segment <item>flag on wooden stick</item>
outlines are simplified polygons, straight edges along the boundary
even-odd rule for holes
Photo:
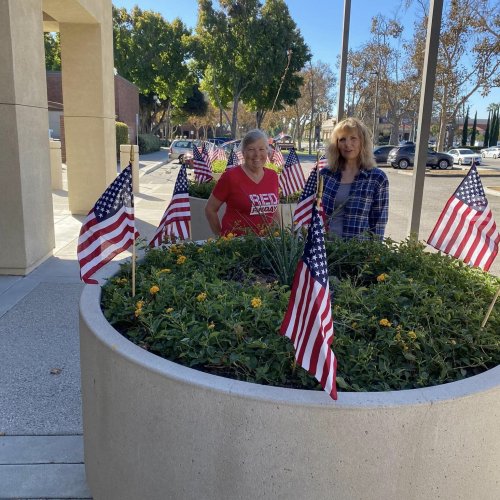
[[[474,163],[465,177],[447,203],[426,243],[437,249],[475,267],[479,267],[487,271],[490,267],[498,252],[498,246],[500,242],[500,236],[487,201],[481,181]]]
[[[321,214],[314,201],[312,205],[312,215],[303,256],[299,261],[295,274],[290,299],[286,313],[279,332],[291,340],[295,349],[295,356],[298,363],[318,380],[324,389],[333,399],[337,399],[336,382],[336,359],[330,346],[334,336],[324,235],[324,229]]]
[[[186,165],[182,165],[177,177],[172,198],[164,213],[160,223],[149,245],[152,247],[158,247],[166,240],[184,240],[190,238],[190,231],[189,224],[191,216],[188,189]]]
[[[279,187],[281,190],[283,196],[288,196],[302,190],[305,184],[305,178],[297,155],[295,149],[292,148],[289,153],[283,169],[279,177]]]
[[[302,192],[293,215],[293,223],[296,230],[303,226],[306,227],[311,223],[312,210],[316,197],[318,172],[316,166],[311,172]]]
[[[83,282],[95,284],[99,283],[95,279],[91,279],[92,275],[111,260],[118,254],[128,249],[139,235],[135,229],[134,208],[132,185],[132,167],[130,163],[116,178],[105,191],[88,214],[82,225],[79,236],[77,251],[77,255],[80,267],[80,275]]]
[[[230,153],[227,163],[226,170],[228,170],[235,167],[239,165],[238,159],[233,147]]]
[[[283,155],[280,148],[279,148],[278,144],[276,144],[271,157],[271,162],[279,166],[284,166],[285,162]]]
[[[213,177],[210,167],[204,157],[195,144],[193,144],[193,165],[195,180],[199,183],[206,182],[210,181]]]

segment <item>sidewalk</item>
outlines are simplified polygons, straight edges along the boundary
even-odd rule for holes
[[[67,190],[53,192],[56,244],[54,255],[27,276],[0,276],[0,499],[43,498],[91,498],[85,479],[83,449],[80,385],[78,315],[79,299],[83,286],[80,281],[76,252],[77,240],[83,216],[72,216],[68,210]],[[140,157],[140,194],[135,196],[137,226],[142,237],[151,237],[171,195],[179,165],[166,166],[167,154],[163,151]],[[107,265],[98,276],[102,279],[114,272],[118,264],[113,262]],[[67,187],[64,169],[64,189]],[[120,258],[128,258],[125,252]]]

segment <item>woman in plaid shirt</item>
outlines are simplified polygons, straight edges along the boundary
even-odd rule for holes
[[[320,171],[324,181],[322,202],[327,219],[327,233],[346,239],[355,237],[359,239],[383,238],[388,217],[389,189],[387,176],[381,169],[377,168],[373,155],[373,146],[370,132],[360,120],[350,117],[339,122],[334,128],[328,150],[329,167]]]

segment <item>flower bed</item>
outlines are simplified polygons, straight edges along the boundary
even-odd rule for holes
[[[301,241],[287,234],[274,238],[222,238],[203,245],[187,244],[149,251],[137,271],[138,294],[134,299],[130,295],[130,271],[127,266],[103,288],[103,310],[108,321],[128,338],[146,350],[190,367],[242,380],[286,387],[319,388],[315,380],[295,364],[291,343],[277,334],[289,298],[289,286],[301,248]],[[336,240],[327,244],[328,260],[336,336],[332,347],[338,359],[338,387],[345,391],[382,391],[425,387],[459,380],[482,372],[500,364],[500,313],[495,309],[485,329],[481,330],[479,326],[498,284],[498,279],[443,256],[424,252],[422,245],[409,240],[401,244]],[[278,273],[279,266],[288,268],[285,274]],[[288,248],[280,254],[276,245]]]

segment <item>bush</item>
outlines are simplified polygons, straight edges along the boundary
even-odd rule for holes
[[[129,139],[128,132],[129,130],[128,125],[122,122],[115,122],[116,132],[116,144],[117,156],[119,156],[120,149],[120,145],[125,144],[129,144]]]
[[[138,138],[139,146],[139,154],[146,154],[151,152],[160,151],[160,139],[156,136],[152,134],[139,134]]]
[[[408,389],[447,383],[474,375],[500,364],[500,309],[495,307],[485,328],[481,330],[480,325],[489,304],[500,283],[498,279],[446,256],[425,252],[422,244],[409,240],[401,243],[336,239],[326,243],[335,332],[332,348],[338,360],[338,387],[347,391],[378,391]],[[132,299],[130,287],[130,264],[123,265],[120,273],[103,288],[102,307],[109,322],[125,336],[146,350],[186,366],[242,380],[272,385],[319,389],[317,382],[295,363],[292,343],[278,334],[290,294],[289,284],[279,283],[266,240],[252,236],[238,238],[224,237],[201,246],[189,243],[148,250],[144,259],[137,267],[137,295]],[[285,248],[285,253],[298,253],[300,239],[282,235],[274,249]]]

